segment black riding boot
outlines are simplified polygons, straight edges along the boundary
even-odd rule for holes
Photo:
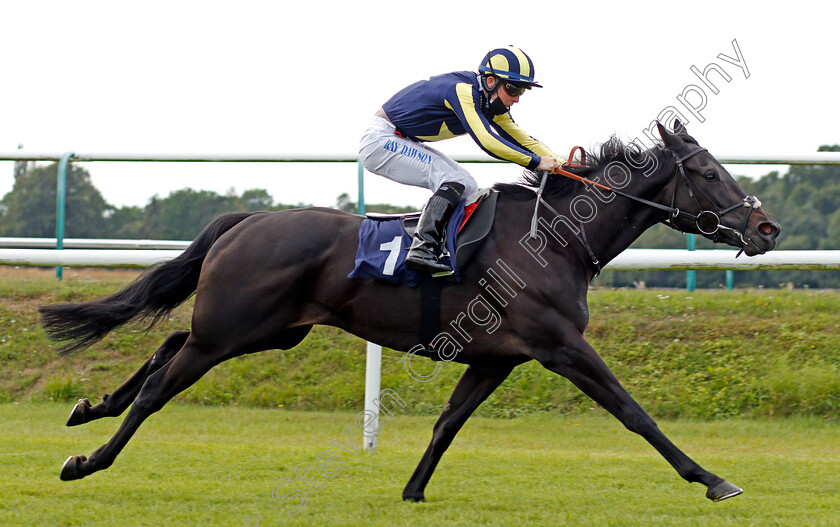
[[[447,223],[464,190],[464,186],[458,183],[449,183],[443,184],[427,203],[419,219],[413,238],[412,244],[406,259],[406,266],[415,270],[434,274],[441,273],[451,273],[452,269],[440,261],[441,248]]]

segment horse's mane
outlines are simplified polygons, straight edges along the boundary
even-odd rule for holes
[[[615,161],[623,163],[629,166],[639,166],[639,160],[644,155],[640,146],[635,143],[626,144],[613,134],[606,142],[599,145],[597,153],[587,152],[586,164],[582,166],[572,166],[565,170],[580,176],[591,179],[608,165]],[[518,183],[496,183],[492,189],[499,191],[503,196],[516,200],[528,200],[534,198],[534,191],[539,188],[541,181],[540,176],[533,171],[525,170]],[[559,174],[549,174],[543,194],[547,196],[569,195],[579,182]],[[679,134],[684,141],[696,144],[696,140],[686,134]],[[658,151],[662,146],[654,146]]]

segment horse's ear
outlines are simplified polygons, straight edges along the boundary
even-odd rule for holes
[[[682,153],[686,148],[684,141],[680,137],[668,131],[665,126],[658,121],[656,121],[657,127],[664,144],[670,150],[675,153]],[[680,128],[684,129],[680,123],[679,125]]]
[[[679,134],[684,134],[688,135],[688,133],[685,127],[682,123],[678,118],[675,118],[674,123],[674,133]]]

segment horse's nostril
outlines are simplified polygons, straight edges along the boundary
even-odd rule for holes
[[[758,226],[758,230],[763,234],[769,236],[774,234],[777,230],[773,224],[768,222],[763,222]]]

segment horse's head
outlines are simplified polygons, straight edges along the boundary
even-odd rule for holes
[[[749,256],[765,253],[774,248],[780,229],[779,224],[761,208],[761,202],[754,196],[747,196],[730,174],[707,150],[699,146],[696,140],[688,134],[684,126],[676,120],[674,133],[669,132],[665,127],[657,123],[666,151],[670,152],[676,161],[672,206],[680,212],[672,218],[672,226],[684,232],[700,234],[715,242],[721,242],[740,248]]]

